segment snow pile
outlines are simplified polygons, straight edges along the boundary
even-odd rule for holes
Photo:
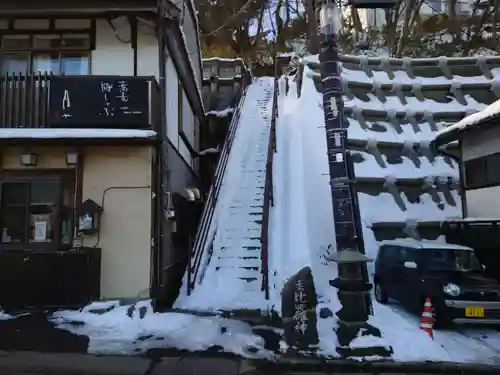
[[[116,354],[129,355],[143,353],[150,349],[169,348],[192,351],[202,351],[215,347],[222,351],[242,356],[248,358],[261,358],[272,359],[273,355],[264,348],[264,341],[260,336],[253,334],[250,326],[242,322],[216,317],[200,317],[192,315],[179,313],[154,313],[151,306],[150,301],[142,301],[134,305],[121,306],[116,300],[108,302],[96,302],[78,311],[61,311],[54,313],[51,319],[55,324],[57,328],[66,330],[74,334],[88,336],[89,340],[88,352],[94,354]]]
[[[3,311],[0,310],[0,321],[5,320],[7,320],[15,318],[14,316],[8,314],[3,312]]]
[[[215,154],[220,153],[220,148],[218,147],[216,148],[208,148],[203,150],[198,153],[201,156],[211,154]]]
[[[215,116],[219,118],[223,118],[227,117],[232,114],[233,114],[235,108],[229,107],[226,108],[222,110],[212,110],[206,113],[207,116],[211,116],[209,115]]]

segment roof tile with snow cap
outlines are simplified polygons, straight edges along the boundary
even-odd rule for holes
[[[482,110],[500,97],[500,68],[500,57],[402,59],[343,56],[341,74],[344,91],[345,115],[348,122],[349,147],[352,151],[355,167],[359,205],[364,226],[365,246],[368,237],[378,241],[410,236],[435,239],[440,235],[439,222],[445,218],[461,217],[461,198],[459,194],[459,170],[455,161],[448,157],[437,154],[431,143],[439,132],[469,115]],[[318,61],[314,58],[306,58],[306,65],[314,71],[312,75],[318,92],[322,92]],[[318,105],[322,105],[322,97],[318,96]]]

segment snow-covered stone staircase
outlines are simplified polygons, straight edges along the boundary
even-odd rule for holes
[[[221,186],[205,248],[206,253],[196,288],[183,305],[187,307],[221,310],[238,310],[242,309],[263,310],[267,305],[262,287],[261,250],[261,240],[267,155],[271,125],[274,83],[273,77],[256,78],[249,87],[245,97],[233,143],[230,150],[228,162]]]

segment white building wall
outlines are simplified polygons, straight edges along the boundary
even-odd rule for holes
[[[476,134],[472,134],[465,136],[462,142],[462,158],[464,161],[500,152],[500,129],[497,127],[493,127]]]
[[[500,218],[500,186],[499,186],[470,190],[466,191],[467,213],[468,217],[475,218]]]
[[[196,19],[193,19],[189,11],[187,2],[185,0],[184,5],[184,17],[183,21],[182,28],[186,42],[186,45],[191,62],[195,73],[195,77],[198,85],[201,87],[202,68],[201,61],[200,49],[198,47],[198,38],[199,38],[196,25]]]
[[[137,52],[137,68],[139,76],[155,76],[158,82],[159,76],[159,55],[158,40],[156,36],[154,26],[144,21],[139,20],[138,29]]]
[[[179,116],[178,111],[179,106],[178,101],[178,91],[179,91],[177,87],[178,77],[176,70],[171,58],[168,58],[166,62],[166,80],[173,89],[167,90],[166,94],[167,120],[167,135],[170,140],[177,149],[178,147],[178,120]]]
[[[94,75],[133,75],[133,50],[130,44],[131,36],[130,27],[128,21],[125,17],[112,20],[113,28],[107,21],[99,19],[96,23],[96,48],[91,54],[91,73]]]
[[[192,124],[194,120],[194,115],[183,90],[179,90],[178,87],[179,78],[173,62],[171,58],[168,58],[166,62],[166,79],[168,87],[166,96],[167,118],[167,135],[170,141],[189,165],[192,166],[192,158],[189,150],[182,139],[179,134],[179,122],[182,121],[182,126],[185,132],[188,127],[187,122],[191,121]],[[179,101],[182,101],[182,113],[179,113]]]
[[[91,55],[91,72],[95,75],[134,75],[134,59],[133,50],[131,44],[131,32],[129,23],[126,17],[122,17],[112,21],[113,28],[106,20],[97,20],[96,25],[96,48]],[[158,42],[153,29],[144,21],[139,20],[138,29],[137,52],[137,75],[142,76],[155,76],[157,79],[159,75]]]

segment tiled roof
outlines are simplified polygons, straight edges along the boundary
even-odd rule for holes
[[[344,91],[345,114],[348,125],[349,147],[352,151],[355,168],[359,204],[364,228],[365,243],[370,241],[420,235],[424,238],[435,239],[439,234],[439,224],[442,219],[461,216],[461,199],[459,195],[459,171],[457,163],[447,156],[437,155],[430,145],[438,131],[461,120],[465,116],[482,110],[500,97],[500,57],[405,59],[375,58],[343,56],[341,75]],[[312,78],[319,93],[321,93],[321,81],[319,73],[319,63],[313,59],[305,60],[303,79]],[[318,94],[318,106],[322,106],[322,99]]]

